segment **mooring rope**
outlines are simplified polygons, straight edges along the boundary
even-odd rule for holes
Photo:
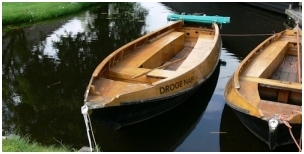
[[[240,36],[242,37],[247,36],[245,37],[250,36],[271,36],[275,34],[275,33],[271,34],[219,34],[222,36],[238,36],[239,37]]]
[[[288,122],[289,115],[283,114],[282,113],[279,117],[279,120],[283,121],[284,124],[289,128],[289,132],[294,142],[298,148],[300,153],[301,151],[302,153],[301,145],[300,147],[301,142],[302,130],[301,133],[300,140],[300,144],[297,142],[292,132],[292,127]]]
[[[94,142],[95,148],[97,147],[96,141],[95,138],[93,131],[92,125],[89,114],[87,117],[88,117],[91,130],[92,137]],[[96,148],[96,150],[97,150],[97,149]]]
[[[90,133],[89,132],[91,127],[91,131],[92,129],[93,131],[90,118],[88,114],[88,107],[89,106],[85,105],[81,107],[81,111],[84,117],[85,124],[86,126],[87,134],[89,142],[90,147],[90,151],[93,152],[93,149],[91,141]],[[97,144],[96,143],[95,138],[92,130],[91,133],[91,134],[94,141],[95,146],[95,148]],[[90,123],[90,128],[89,126]]]

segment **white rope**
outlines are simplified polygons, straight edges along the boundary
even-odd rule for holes
[[[87,116],[89,121],[90,127],[92,131],[91,132],[94,143],[95,150],[98,150],[97,147],[97,145],[93,131],[92,125],[89,114],[88,116]],[[97,152],[98,152],[99,151],[97,151]]]
[[[93,151],[92,144],[91,145],[91,140],[89,131],[90,131],[88,123],[89,122],[88,119],[88,107],[85,105],[81,107],[81,111],[84,117],[84,119],[87,131],[88,140],[89,140],[90,147],[91,153]]]

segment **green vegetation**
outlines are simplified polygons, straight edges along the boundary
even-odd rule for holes
[[[22,137],[15,135],[11,135],[6,138],[7,139],[2,139],[2,152],[69,152],[73,151],[71,150],[67,146],[63,145],[61,147],[51,146],[43,146],[38,143],[33,141],[31,142],[30,143],[30,139],[28,136]]]
[[[62,16],[69,14],[78,12],[95,4],[97,4],[93,2],[2,2],[2,25],[4,26],[16,24],[27,23],[31,23],[35,22],[49,19],[53,19],[57,17]]]

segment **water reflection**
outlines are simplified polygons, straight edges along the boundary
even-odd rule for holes
[[[96,121],[95,120],[93,124],[95,132],[95,136],[97,144],[101,146],[102,151],[107,152],[121,152],[125,151],[142,152],[142,151],[149,152],[170,152],[175,150],[185,139],[192,131],[196,127],[206,108],[212,96],[216,86],[218,77],[219,77],[220,67],[218,66],[213,74],[207,82],[188,100],[179,106],[161,115],[144,122],[133,125],[127,127],[123,127],[122,130],[115,131],[107,126],[103,124]]]
[[[80,109],[83,104],[83,94],[94,69],[107,55],[119,47],[143,35],[167,24],[166,17],[168,13],[177,12],[217,14],[231,17],[231,23],[223,26],[221,30],[221,34],[250,33],[267,33],[282,30],[284,17],[260,10],[256,10],[248,6],[237,3],[170,3],[169,8],[159,3],[151,3],[102,3],[94,9],[83,12],[76,15],[47,23],[34,25],[30,27],[3,32],[2,39],[2,128],[6,135],[17,130],[22,135],[29,134],[31,138],[45,145],[60,145],[57,141],[70,145],[77,150],[88,143],[84,122]],[[249,142],[245,136],[250,135],[243,131],[241,126],[237,128],[232,126],[239,126],[231,114],[227,113],[224,100],[222,96],[225,84],[242,58],[255,46],[260,42],[261,38],[251,37],[234,37],[222,36],[223,46],[221,57],[227,64],[221,68],[220,73],[212,82],[219,82],[211,84],[206,91],[201,91],[184,105],[172,111],[143,123],[126,128],[121,131],[115,131],[99,122],[93,121],[93,129],[97,140],[103,151],[267,151],[262,143],[258,141]],[[210,133],[222,131],[229,132],[225,134]],[[240,146],[247,142],[249,146]],[[280,151],[288,150],[284,148]]]
[[[83,93],[92,72],[98,63],[105,57],[115,49],[142,35],[145,23],[128,20],[110,20],[105,18],[100,12],[137,12],[138,16],[144,19],[146,10],[142,7],[134,7],[137,3],[116,3],[108,5],[101,4],[101,6],[97,9],[86,12],[83,16],[71,19],[59,29],[57,24],[49,26],[41,25],[39,26],[13,30],[3,33],[3,47],[2,55],[3,59],[2,72],[3,89],[2,104],[3,108],[2,127],[6,134],[18,131],[21,135],[30,134],[32,138],[43,144],[58,144],[55,140],[61,140],[65,143],[69,144],[79,140],[79,144],[83,144],[86,139],[81,135],[74,135],[80,133],[85,135],[82,116],[80,113],[80,107],[83,102]],[[115,15],[119,18],[124,15],[123,13]],[[40,30],[33,33],[33,29]]]
[[[283,24],[287,17],[286,15],[283,15],[256,8],[246,4],[242,3],[235,3],[219,2],[215,3],[195,2],[166,2],[165,4],[178,12],[183,12],[192,14],[195,13],[205,13],[208,15],[220,15],[227,16],[231,17],[231,23],[222,26],[221,31],[223,43],[229,49],[232,54],[233,52],[240,62],[247,54],[251,50],[269,36],[268,35],[262,36],[251,36],[246,34],[272,34],[283,30],[286,28]],[[243,34],[243,37],[234,37],[229,34]],[[223,35],[227,34],[229,35]]]

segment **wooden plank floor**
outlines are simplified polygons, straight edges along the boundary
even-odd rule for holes
[[[260,105],[259,103],[259,108],[261,108],[265,117],[270,117],[274,116],[274,114],[291,114],[294,112],[292,111],[297,111],[301,112],[302,111],[302,107],[301,106],[288,104],[274,102],[265,100],[261,100]]]
[[[296,56],[288,56],[290,55],[286,56],[282,63],[280,65],[272,76],[271,79],[286,81],[291,82],[296,82],[298,81],[298,77],[297,72],[298,74],[297,67],[298,67],[297,64],[298,61]]]
[[[185,42],[184,48],[167,62],[162,65],[166,65],[166,64],[182,58],[186,58],[190,53],[192,51],[195,44],[192,43],[191,45],[191,42]],[[178,67],[182,64],[183,60],[182,61],[174,63],[175,64],[168,65],[170,66],[163,68],[166,70],[177,70]]]

